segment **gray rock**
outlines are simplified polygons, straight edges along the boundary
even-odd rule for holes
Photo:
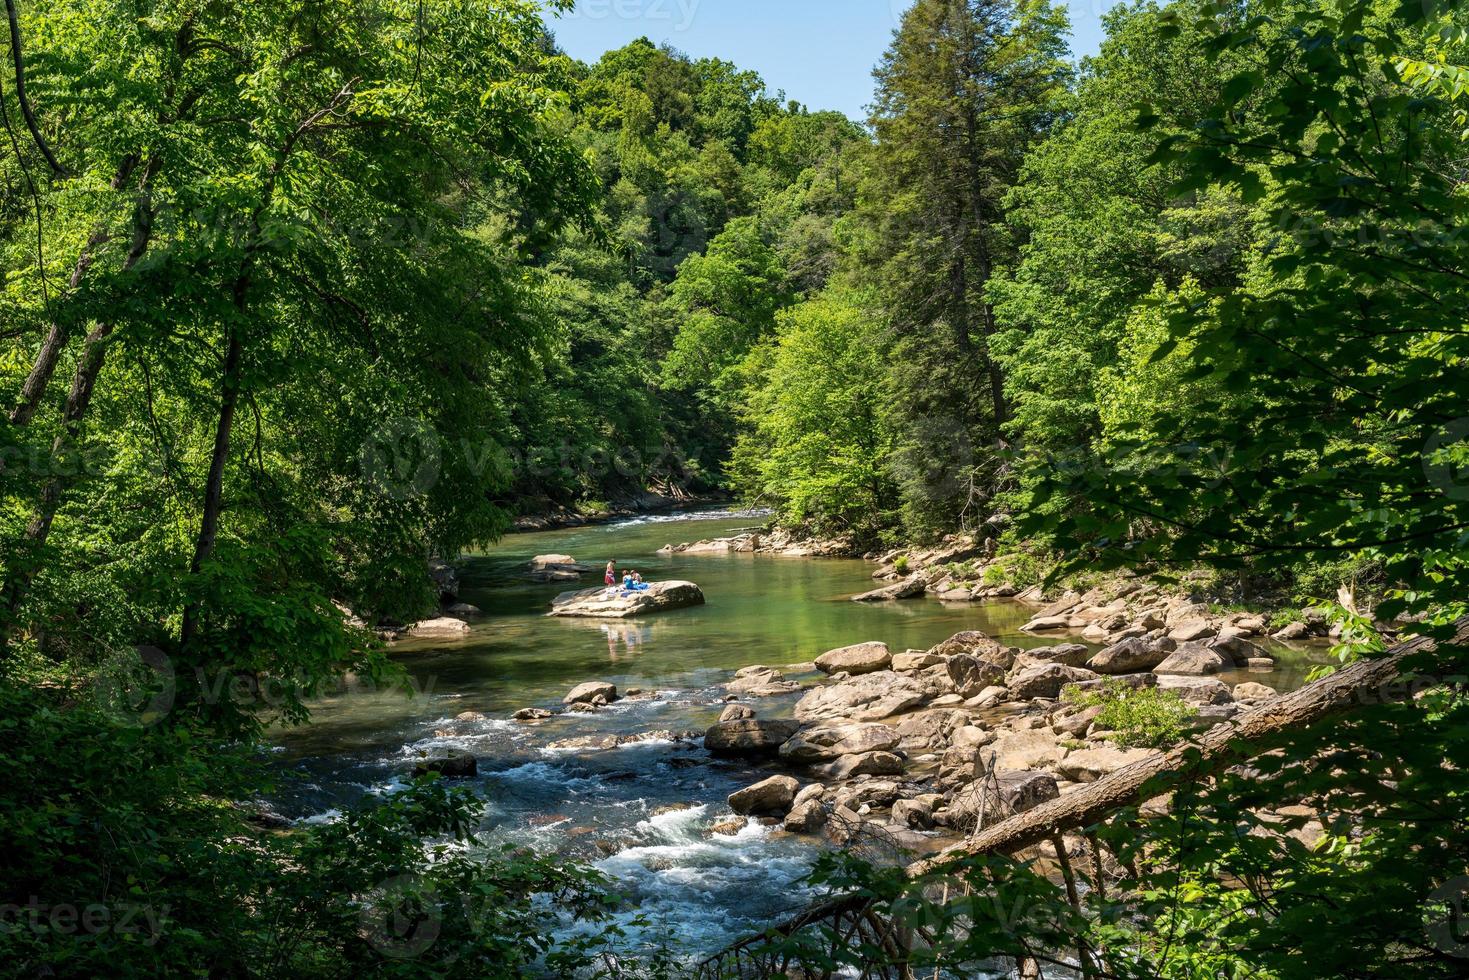
[[[1056,779],[1049,772],[998,772],[993,781],[983,780],[959,788],[951,794],[947,808],[935,815],[938,822],[953,829],[966,831],[974,829],[982,817],[986,827],[1015,814],[1027,812],[1048,801],[1059,798],[1060,794]]]
[[[907,672],[921,670],[928,667],[939,665],[945,662],[943,657],[929,652],[910,651],[896,655],[892,658],[892,670],[899,672]]]
[[[790,833],[803,834],[818,833],[827,821],[827,810],[819,799],[808,799],[794,803],[784,822],[784,829]]]
[[[1229,687],[1217,679],[1179,675],[1160,675],[1158,679],[1158,689],[1175,693],[1186,702],[1195,705],[1221,705],[1233,703],[1234,699]]]
[[[904,760],[893,752],[876,751],[858,755],[847,755],[824,767],[822,771],[828,777],[834,780],[845,780],[860,776],[890,776],[901,775],[904,771]]]
[[[550,710],[539,708],[527,708],[517,711],[512,715],[512,719],[516,721],[527,722],[544,720],[553,717],[554,713]]]
[[[774,757],[783,743],[796,734],[799,726],[795,721],[747,718],[731,721],[723,721],[711,727],[705,734],[705,748],[714,756],[744,758]]]
[[[832,650],[817,658],[815,662],[817,669],[829,675],[844,672],[852,676],[857,676],[887,670],[892,663],[892,659],[889,649],[885,643],[877,642],[867,642]]]
[[[1084,667],[1092,655],[1090,648],[1083,644],[1061,644],[1024,651],[1016,658],[1014,668],[1022,670],[1050,663],[1055,663],[1071,667]]]
[[[1056,664],[1048,664],[1023,671],[1011,677],[1007,685],[1012,698],[1023,700],[1042,698],[1057,698],[1065,685],[1097,679],[1098,675],[1090,670]]]
[[[927,653],[944,658],[965,654],[996,664],[1008,671],[1013,664],[1015,654],[1012,648],[1007,647],[980,631],[965,631],[957,634],[930,649]]]
[[[797,780],[789,776],[776,775],[732,794],[728,798],[728,804],[735,813],[743,815],[766,815],[783,816],[790,810],[799,787]]]
[[[886,671],[853,678],[840,683],[809,690],[793,710],[796,719],[804,723],[842,719],[856,721],[877,721],[900,714],[927,702],[929,695],[923,686],[907,676]]]
[[[898,747],[902,738],[895,729],[885,725],[872,723],[854,723],[854,724],[813,727],[802,731],[782,745],[779,754],[789,762],[800,764],[812,764],[832,761],[844,756],[891,750]]]
[[[617,700],[617,689],[615,685],[605,682],[594,681],[581,684],[568,693],[563,700],[563,704],[593,703],[599,697],[603,699],[604,703],[609,703]]]
[[[472,631],[470,626],[462,620],[451,617],[444,617],[417,622],[406,629],[403,636],[407,640],[462,640],[468,637]]]
[[[1094,782],[1106,775],[1149,757],[1154,754],[1145,749],[1125,749],[1107,746],[1070,752],[1056,767],[1057,774],[1073,782],[1084,783]]]
[[[1192,643],[1181,646],[1154,669],[1154,673],[1161,675],[1205,676],[1220,673],[1228,666],[1223,655],[1206,647]]]
[[[927,579],[921,575],[914,575],[906,580],[853,597],[853,601],[860,602],[876,602],[901,600],[919,598],[925,594],[928,583]]]
[[[1117,675],[1148,671],[1160,664],[1176,649],[1176,643],[1165,638],[1132,637],[1105,648],[1090,659],[1087,664],[1090,669],[1100,674]]]
[[[706,600],[698,586],[690,582],[671,581],[652,583],[646,592],[628,592],[603,587],[564,593],[553,600],[550,616],[594,618],[628,618],[648,614],[704,605]]]
[[[413,776],[421,776],[431,773],[435,773],[447,778],[454,779],[473,778],[477,773],[477,758],[464,750],[448,749],[438,751],[414,762]]]
[[[973,697],[985,689],[1003,682],[1005,673],[998,665],[969,654],[957,654],[949,658],[946,664],[947,675],[956,693],[963,698]]]
[[[1274,688],[1262,684],[1251,682],[1247,682],[1236,685],[1233,690],[1233,696],[1238,701],[1265,700],[1274,698],[1278,696],[1278,691]]]
[[[730,704],[724,708],[719,719],[720,723],[755,718],[755,711],[749,706],[740,704]]]

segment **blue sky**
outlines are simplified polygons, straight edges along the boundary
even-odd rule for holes
[[[813,109],[838,109],[857,119],[863,118],[873,90],[871,71],[887,47],[901,15],[912,0],[577,0],[575,12],[551,22],[563,50],[584,61],[595,61],[605,52],[642,36],[671,45],[695,57],[717,56],[760,73],[773,91],[779,89]],[[1068,0],[1074,35],[1073,52],[1078,56],[1094,53],[1101,38],[1100,17],[1116,0]]]

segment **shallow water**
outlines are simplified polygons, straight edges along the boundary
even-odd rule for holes
[[[658,556],[664,544],[728,535],[759,522],[757,517],[709,513],[513,536],[467,561],[460,597],[485,611],[465,643],[401,645],[394,655],[409,671],[408,692],[350,688],[313,706],[313,724],[279,735],[277,755],[282,769],[295,774],[276,801],[284,814],[305,821],[331,820],[342,808],[402,786],[414,758],[422,750],[452,746],[474,752],[481,770],[469,784],[487,801],[483,826],[487,841],[524,844],[596,863],[631,896],[631,909],[653,922],[637,939],[681,949],[710,951],[810,899],[800,882],[815,854],[813,844],[750,823],[712,833],[713,825],[730,817],[725,797],[770,773],[746,764],[710,760],[697,741],[652,741],[608,751],[554,750],[549,742],[584,735],[701,731],[719,716],[724,681],[740,666],[806,663],[831,647],[881,639],[895,650],[927,648],[961,630],[978,629],[1023,648],[1058,642],[1017,633],[1031,611],[1017,603],[947,604],[926,600],[868,605],[848,601],[873,586],[868,562],[753,556]],[[688,579],[701,585],[709,604],[638,621],[604,623],[546,617],[552,598],[572,586],[531,584],[523,575],[531,556],[563,553],[599,568],[610,558],[652,580]],[[657,693],[591,714],[566,714],[537,726],[510,722],[507,716],[525,706],[557,707],[568,689],[590,679]],[[1292,653],[1277,673],[1253,678],[1285,689],[1303,682],[1307,657]],[[795,695],[757,703],[761,716],[787,716]],[[489,717],[484,723],[455,723],[454,716],[471,709]]]

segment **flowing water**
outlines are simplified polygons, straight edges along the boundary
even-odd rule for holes
[[[759,522],[759,517],[716,512],[629,521],[613,525],[517,535],[468,560],[461,572],[461,599],[484,610],[467,641],[395,647],[410,680],[401,690],[377,691],[351,686],[313,706],[313,724],[281,734],[276,752],[282,767],[294,775],[276,802],[284,814],[304,822],[330,820],[343,809],[402,786],[417,754],[436,748],[468,749],[479,761],[479,775],[468,783],[486,800],[483,828],[486,841],[522,844],[597,864],[632,898],[628,908],[648,920],[645,939],[676,949],[709,951],[804,904],[810,896],[801,883],[818,846],[748,821],[731,821],[725,797],[776,770],[708,758],[697,740],[658,739],[609,750],[557,748],[550,743],[583,736],[701,731],[718,718],[725,680],[740,666],[801,664],[836,646],[881,639],[895,650],[927,648],[961,630],[978,629],[1023,648],[1050,642],[1016,632],[1031,610],[1013,602],[947,604],[925,600],[869,605],[851,603],[850,596],[874,587],[868,562],[751,556],[659,556],[664,544],[728,535]],[[523,573],[531,556],[563,553],[600,568],[609,558],[651,580],[686,579],[701,585],[709,604],[637,621],[600,622],[546,617],[549,603],[569,586],[532,584]],[[507,720],[520,707],[558,707],[568,689],[592,679],[649,692],[592,714],[566,714],[534,726]],[[1298,654],[1263,681],[1285,688],[1298,686],[1308,666]],[[762,717],[787,717],[796,695],[757,703]],[[482,712],[487,722],[457,722],[455,715]]]

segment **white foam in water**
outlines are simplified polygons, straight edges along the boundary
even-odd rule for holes
[[[335,807],[324,812],[296,819],[293,823],[299,826],[315,826],[333,823],[342,818],[342,811]]]

